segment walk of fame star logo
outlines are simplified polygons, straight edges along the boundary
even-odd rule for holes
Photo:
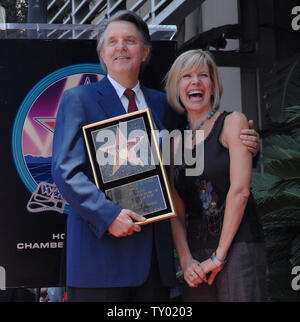
[[[136,148],[137,148],[139,143],[143,140],[144,136],[133,138],[128,140],[118,126],[116,133],[116,137],[115,144],[109,145],[111,146],[100,147],[100,150],[105,153],[107,153],[113,156],[113,169],[112,174],[114,175],[119,169],[123,165],[127,165],[128,161],[133,165],[145,166],[143,162],[136,152]]]
[[[64,67],[48,75],[37,82],[24,98],[16,114],[12,131],[12,150],[13,158],[18,174],[25,186],[39,204],[44,203],[44,207],[49,202],[55,201],[60,202],[60,198],[55,192],[50,195],[46,193],[50,188],[53,189],[53,181],[51,174],[52,143],[57,111],[62,94],[66,90],[73,87],[87,84],[101,80],[105,74],[102,70],[99,64],[78,64]],[[69,205],[58,210],[69,214]],[[36,211],[37,207],[33,209]],[[45,208],[39,207],[43,210]]]

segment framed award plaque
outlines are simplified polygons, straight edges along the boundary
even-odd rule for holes
[[[124,209],[129,209],[146,218],[146,221],[136,223],[139,224],[145,224],[164,219],[176,216],[171,194],[169,183],[162,160],[157,134],[150,109],[138,111],[84,126],[83,129],[85,141],[91,164],[96,185],[101,190],[105,193],[106,197]]]

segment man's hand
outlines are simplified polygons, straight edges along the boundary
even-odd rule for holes
[[[141,222],[146,220],[146,218],[139,215],[127,209],[122,209],[122,210],[108,228],[108,232],[112,235],[116,237],[123,237],[131,235],[135,232],[140,232],[142,228],[138,225],[134,223],[134,221]]]
[[[245,129],[241,130],[241,134],[240,137],[244,145],[245,144],[246,145],[248,149],[253,155],[254,156],[258,153],[259,149],[259,135],[253,128],[254,124],[253,120],[249,120],[249,129]]]

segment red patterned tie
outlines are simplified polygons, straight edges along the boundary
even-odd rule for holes
[[[135,112],[133,111],[138,111],[138,110],[135,100],[135,92],[132,90],[128,88],[124,91],[124,95],[128,98],[129,101],[128,106],[128,113]]]

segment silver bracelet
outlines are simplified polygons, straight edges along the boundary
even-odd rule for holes
[[[227,261],[227,259],[221,260],[216,256],[216,252],[214,251],[211,256],[210,259],[211,257],[211,259],[218,267],[221,266],[223,267],[226,263]]]

